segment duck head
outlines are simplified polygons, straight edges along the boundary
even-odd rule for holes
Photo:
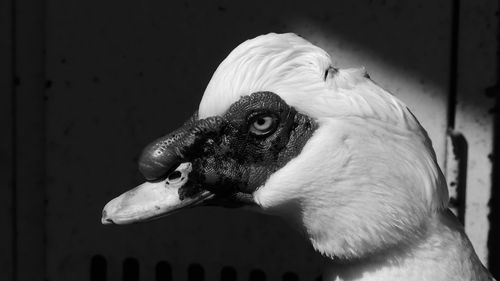
[[[126,224],[157,218],[185,208],[201,205],[215,205],[227,207],[251,207],[267,213],[279,215],[290,221],[304,233],[318,251],[328,256],[340,258],[358,258],[404,243],[409,243],[424,230],[428,219],[434,213],[446,208],[448,197],[443,176],[437,164],[430,140],[416,119],[403,103],[371,81],[363,69],[336,69],[325,51],[294,34],[267,34],[242,43],[223,61],[214,74],[205,92],[197,112],[178,129],[148,145],[139,160],[139,168],[147,181],[141,185],[110,201],[103,210],[102,223]]]

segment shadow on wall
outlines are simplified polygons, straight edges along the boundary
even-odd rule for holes
[[[105,258],[101,256],[94,256],[91,261],[90,270],[90,281],[107,281],[107,263]],[[140,281],[140,268],[139,263],[136,259],[128,258],[123,261],[122,268],[123,281]],[[172,268],[168,262],[164,261],[159,261],[155,267],[155,280],[160,281],[172,281],[173,280]],[[201,281],[205,280],[205,273],[202,265],[194,263],[189,265],[186,271],[186,276],[188,281]],[[220,271],[220,281],[238,281],[238,276],[242,277],[242,273],[238,274],[237,270],[230,266],[225,266]],[[247,278],[243,278],[243,280],[254,281],[266,281],[267,279],[264,271],[257,269],[249,271]],[[285,272],[281,277],[281,281],[299,281],[297,274],[290,272]],[[313,281],[322,281],[321,275]]]
[[[493,161],[492,180],[492,189],[491,198],[489,203],[490,209],[489,219],[490,223],[490,232],[488,238],[488,244],[489,254],[488,267],[490,271],[497,279],[500,274],[500,219],[500,165],[499,161],[500,145],[500,112],[498,106],[498,98],[500,95],[500,89],[498,83],[493,90],[496,92],[494,94],[497,99],[495,106],[495,117],[494,140],[494,146],[492,155],[490,159]],[[500,58],[497,65],[500,65]],[[498,80],[500,83],[500,75]]]

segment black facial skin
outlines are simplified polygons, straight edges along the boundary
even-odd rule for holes
[[[180,199],[194,196],[203,190],[209,190],[216,195],[212,203],[229,207],[252,203],[251,194],[266,182],[270,175],[282,167],[301,152],[302,148],[318,126],[313,119],[297,112],[294,108],[289,106],[277,95],[271,92],[259,92],[243,97],[231,106],[223,116],[217,116],[199,120],[195,113],[181,128],[149,145],[144,151],[139,162],[139,168],[147,180],[159,180],[167,176],[182,162],[192,162],[192,171],[189,175],[190,182],[179,190]]]

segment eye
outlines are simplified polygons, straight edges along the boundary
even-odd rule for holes
[[[275,117],[271,115],[266,114],[264,115],[259,115],[252,118],[251,117],[249,131],[254,134],[260,136],[268,134],[274,131],[275,130],[277,121]]]

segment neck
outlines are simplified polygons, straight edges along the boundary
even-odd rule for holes
[[[323,280],[331,281],[336,280],[340,281],[401,280],[409,281],[416,280],[440,280],[445,281],[450,280],[492,280],[488,272],[481,264],[461,226],[449,210],[435,215],[430,221],[427,232],[419,240],[402,248],[395,247],[382,253],[357,260],[337,261],[332,261],[325,272]]]

